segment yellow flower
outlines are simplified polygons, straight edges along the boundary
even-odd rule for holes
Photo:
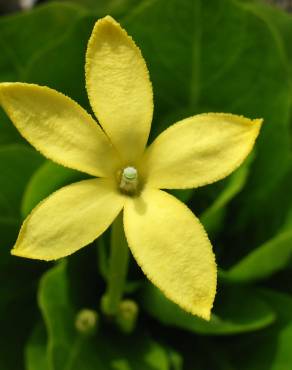
[[[86,57],[86,86],[91,106],[101,126],[75,102],[58,92],[49,88],[25,83],[0,83],[0,103],[19,131],[34,147],[51,160],[63,165],[93,175],[93,179],[81,181],[62,188],[40,203],[24,221],[12,254],[33,259],[54,260],[71,254],[99,237],[123,209],[124,228],[129,246],[136,260],[146,275],[169,298],[189,312],[208,319],[216,291],[216,265],[210,242],[200,222],[186,206],[171,195],[159,189],[195,188],[224,178],[239,166],[251,150],[260,129],[262,120],[253,120],[229,114],[202,114],[185,119],[167,129],[146,149],[153,111],[153,95],[147,67],[139,49],[133,41],[114,19],[108,16],[96,22],[89,42]]]

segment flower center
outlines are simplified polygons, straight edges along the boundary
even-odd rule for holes
[[[131,166],[130,166],[123,169],[121,174],[120,183],[119,188],[120,186],[121,191],[122,191],[128,194],[133,194],[137,191],[138,183],[138,174],[137,169]]]

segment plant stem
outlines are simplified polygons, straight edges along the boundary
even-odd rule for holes
[[[123,225],[122,212],[116,219],[113,224],[111,231],[110,248],[109,267],[109,271],[107,281],[107,288],[106,293],[103,297],[102,302],[102,309],[105,314],[109,316],[115,316],[119,309],[119,305],[123,295],[126,279],[128,269],[129,253],[129,249],[124,232]]]

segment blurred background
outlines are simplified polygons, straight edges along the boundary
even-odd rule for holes
[[[292,3],[291,0],[267,0],[268,3],[277,5],[278,6],[283,8],[284,10],[291,11],[292,7]]]
[[[18,11],[26,9],[30,9],[34,6],[38,4],[43,3],[51,0],[0,0],[0,5],[1,13],[4,14],[10,12]],[[287,11],[291,11],[292,7],[292,3],[291,0],[261,0],[264,2],[278,6]],[[99,0],[72,0],[72,2],[83,4],[86,4],[93,7],[98,6]],[[68,0],[63,0],[63,2],[68,2]],[[110,2],[111,0],[107,1]]]
[[[99,309],[108,276],[108,232],[87,248],[56,264],[21,259],[9,255],[22,221],[38,202],[62,186],[82,179],[83,174],[59,166],[45,159],[25,142],[0,108],[0,369],[9,370],[292,370],[292,170],[291,163],[292,41],[292,1],[220,0],[82,0],[62,1],[0,0],[0,81],[22,81],[47,85],[70,96],[90,111],[84,83],[84,59],[87,42],[95,20],[109,13],[124,26],[140,47],[149,68],[155,96],[155,112],[150,141],[168,126],[180,119],[202,112],[229,112],[255,118],[263,117],[265,122],[254,152],[235,173],[220,182],[192,191],[174,191],[175,196],[184,201],[201,220],[207,230],[213,245],[219,269],[218,291],[211,321],[207,322],[186,313],[165,298],[143,275],[132,258],[124,294],[135,306],[126,313],[134,317],[138,308],[139,314],[130,334],[118,325],[104,318]],[[85,335],[75,326],[78,315],[85,308],[98,313],[98,323],[92,335]]]

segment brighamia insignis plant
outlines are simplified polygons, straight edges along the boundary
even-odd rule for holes
[[[153,93],[148,71],[140,51],[133,41],[114,19],[108,16],[96,22],[89,42],[86,57],[86,86],[91,106],[101,126],[75,102],[62,94],[49,88],[25,83],[0,83],[0,103],[22,135],[38,150],[51,160],[63,165],[89,174],[95,178],[73,183],[57,191],[40,203],[24,221],[12,254],[23,257],[47,260],[54,260],[71,254],[100,236],[123,210],[124,229],[130,249],[147,277],[171,299],[187,311],[208,319],[216,291],[216,265],[210,242],[200,222],[185,205],[161,189],[195,188],[224,178],[239,166],[251,150],[261,127],[261,120],[252,120],[230,114],[209,113],[190,117],[175,124],[165,131],[146,149],[153,111]]]

